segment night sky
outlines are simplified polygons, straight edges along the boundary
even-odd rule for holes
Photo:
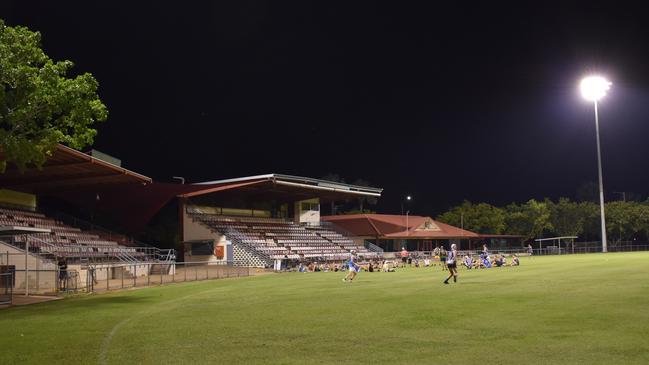
[[[415,6],[394,2],[379,4],[355,2],[263,2],[241,1],[207,3],[140,1],[67,2],[5,1],[0,6],[0,17],[9,25],[24,25],[43,34],[43,47],[52,58],[74,60],[77,72],[91,72],[100,83],[100,96],[110,111],[109,120],[100,126],[95,148],[122,159],[125,167],[162,181],[171,181],[171,176],[183,176],[192,182],[276,172],[316,178],[335,172],[350,182],[360,177],[385,190],[377,210],[398,213],[401,199],[407,194],[413,195],[413,214],[435,214],[465,199],[501,204],[533,198],[572,196],[582,183],[597,180],[597,167],[593,105],[582,100],[576,89],[580,78],[591,71],[604,74],[614,83],[610,93],[600,104],[604,178],[607,199],[617,199],[616,190],[649,195],[649,142],[649,24],[646,10],[610,2],[600,6],[590,2],[580,6],[553,5],[498,8],[493,1],[482,5]]]

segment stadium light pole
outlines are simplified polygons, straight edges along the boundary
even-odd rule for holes
[[[600,197],[601,221],[602,252],[607,252],[607,242],[605,220],[604,195],[603,190],[603,183],[601,159],[601,152],[599,130],[598,101],[605,96],[611,85],[611,83],[602,76],[589,76],[582,79],[580,87],[583,98],[593,102],[594,108],[596,131],[598,162],[599,193]]]
[[[408,221],[409,209],[406,213],[406,234],[409,235],[408,228]],[[403,217],[404,213],[404,202],[402,199],[401,206],[401,214]],[[409,195],[408,194],[405,198],[405,199],[406,202],[410,202],[412,199],[413,198]],[[406,240],[405,238],[403,243],[404,247],[407,245],[407,238]]]
[[[404,215],[404,202],[402,199],[401,204],[401,215]],[[405,198],[406,203],[407,202],[410,202],[412,199],[413,198],[409,195],[408,194]]]

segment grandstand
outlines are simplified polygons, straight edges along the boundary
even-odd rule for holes
[[[70,226],[49,217],[39,212],[0,206],[0,226],[9,227],[15,230],[19,228],[37,228],[48,232],[28,234],[19,234],[3,238],[2,242],[23,250],[28,246],[30,252],[51,260],[64,257],[70,263],[79,263],[85,259],[94,262],[131,262],[147,259],[146,254],[132,247],[121,246],[117,242],[104,239],[98,234],[85,232],[78,228]]]
[[[191,184],[173,184],[154,182],[149,178],[121,167],[119,160],[114,158],[97,158],[106,155],[98,153],[86,154],[61,145],[40,169],[32,167],[23,172],[11,165],[0,177],[0,239],[6,262],[0,264],[14,266],[15,270],[56,269],[56,261],[63,258],[80,271],[117,264],[129,265],[174,260],[196,264],[211,264],[266,268],[271,267],[279,260],[286,262],[308,261],[329,262],[345,260],[353,249],[367,259],[379,257],[383,252],[379,249],[369,249],[361,242],[356,242],[320,221],[320,204],[370,196],[379,198],[382,189],[345,184],[291,175],[269,174]],[[163,211],[179,212],[177,225],[170,229],[179,231],[181,240],[158,243],[177,249],[165,251],[134,241],[131,235],[140,235],[150,229],[149,224]],[[105,230],[96,224],[97,217],[109,218],[111,229],[122,233]],[[150,265],[136,271],[141,275],[150,275]],[[106,276],[114,275],[105,269]]]
[[[193,185],[205,189],[179,195],[181,202],[181,224],[183,235],[183,246],[177,250],[192,261],[210,261],[230,258],[236,266],[271,267],[275,260],[316,261],[320,262],[345,260],[353,250],[366,259],[380,257],[381,250],[373,251],[334,230],[320,221],[320,203],[361,196],[380,196],[381,189],[362,187],[309,178],[277,174],[270,174],[208,182]]]
[[[361,256],[367,258],[376,258],[379,254],[375,252],[371,252],[363,246],[355,243],[351,240],[334,231],[319,225],[303,225],[277,218],[264,218],[225,216],[205,213],[197,206],[187,206],[187,212],[192,220],[206,226],[211,229],[213,233],[220,235],[231,241],[233,250],[233,261],[235,265],[247,266],[270,267],[274,260],[281,260],[342,261],[349,257],[349,253],[354,250]]]
[[[174,257],[173,251],[161,251],[153,246],[136,247],[134,240],[123,234],[118,234],[105,230],[94,224],[85,226],[80,219],[61,214],[56,205],[50,207],[49,203],[61,202],[75,208],[78,214],[84,210],[75,201],[55,200],[56,195],[75,194],[98,204],[100,194],[106,189],[136,185],[141,186],[151,184],[151,179],[114,164],[64,146],[59,145],[41,168],[30,167],[23,171],[10,164],[0,178],[0,270],[15,272],[15,288],[23,288],[27,294],[28,281],[42,292],[56,291],[57,286],[54,279],[57,268],[57,261],[64,259],[69,268],[79,275],[80,285],[88,275],[88,271],[117,264],[128,265],[136,271],[139,265],[139,276],[148,276],[150,267],[143,266],[143,262],[155,262],[165,254],[164,261]],[[103,275],[107,277],[115,275],[119,270],[104,269]],[[34,271],[35,275],[29,276],[28,271]],[[112,214],[121,214],[119,209]]]

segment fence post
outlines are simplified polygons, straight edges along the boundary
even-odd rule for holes
[[[160,283],[162,286],[163,282],[163,267],[160,265],[158,265],[160,272]]]
[[[195,268],[195,281],[199,280],[198,279],[197,272],[198,270],[196,265]]]
[[[121,287],[123,290],[124,286],[124,278],[125,266],[122,266],[121,269]]]
[[[134,270],[133,273],[134,278],[133,281],[133,286],[136,287],[137,281],[137,264],[133,265]]]
[[[184,266],[184,282],[188,281],[187,280],[187,265],[186,263],[182,266]]]
[[[147,286],[150,286],[151,267],[150,263],[147,263],[148,268],[147,279]]]
[[[206,268],[206,279],[209,279],[209,265],[207,262],[205,266]]]
[[[109,267],[106,267],[106,279],[107,291],[111,290],[110,289],[110,281],[109,283],[110,274]]]

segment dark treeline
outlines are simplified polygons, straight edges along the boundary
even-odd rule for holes
[[[461,204],[438,216],[438,220],[458,227],[462,225],[466,229],[477,233],[490,234],[503,234],[522,235],[528,240],[539,238],[557,236],[578,236],[580,241],[597,241],[601,239],[600,216],[600,205],[593,202],[576,202],[566,198],[562,198],[555,202],[548,199],[538,201],[533,199],[521,204],[513,203],[503,207],[498,207],[485,203],[472,203],[466,200]],[[617,201],[606,203],[605,208],[607,235],[609,241],[648,240],[649,236],[649,200],[641,202],[631,201]]]

